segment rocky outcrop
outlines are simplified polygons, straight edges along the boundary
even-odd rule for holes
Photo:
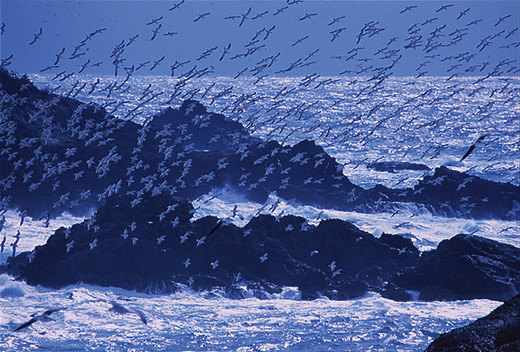
[[[144,126],[116,118],[99,105],[82,103],[74,99],[39,90],[25,77],[17,78],[4,69],[0,69],[0,89],[2,114],[0,118],[0,208],[17,208],[32,216],[55,216],[64,211],[81,214],[92,208],[96,209],[112,194],[133,194],[138,199],[146,192],[169,192],[177,196],[192,200],[217,188],[231,187],[253,201],[264,202],[271,193],[306,204],[330,208],[363,212],[395,211],[403,203],[414,203],[438,215],[477,218],[518,219],[520,208],[520,188],[511,184],[492,182],[444,168],[438,168],[433,176],[427,176],[413,189],[389,189],[380,185],[370,189],[364,189],[351,183],[342,172],[342,167],[319,146],[311,141],[303,141],[293,146],[283,146],[274,141],[266,142],[250,136],[240,124],[222,115],[209,112],[199,102],[187,100],[177,109],[167,109],[155,116]],[[394,164],[393,168],[419,166]]]
[[[446,300],[483,298],[506,300],[513,296],[520,286],[520,249],[476,236],[460,235],[440,243],[437,249],[421,255],[409,239],[397,235],[383,234],[379,238],[360,230],[349,222],[335,219],[323,220],[316,226],[310,225],[304,218],[291,215],[277,218],[270,215],[260,215],[252,218],[246,226],[239,228],[228,221],[210,216],[192,222],[193,206],[186,200],[163,193],[158,194],[144,193],[137,204],[131,195],[110,196],[93,217],[68,229],[60,228],[50,237],[45,245],[39,246],[31,253],[23,253],[8,261],[8,271],[26,280],[29,284],[59,287],[79,282],[155,292],[173,292],[181,283],[199,290],[223,289],[233,297],[245,297],[244,282],[260,297],[286,286],[298,287],[304,300],[324,296],[334,299],[346,299],[360,296],[369,291],[378,292],[390,299],[405,301],[412,298],[408,290],[419,291],[422,300]]]
[[[69,229],[61,228],[42,246],[38,246],[32,253],[23,253],[9,261],[9,272],[25,279],[29,284],[59,287],[80,282],[131,289],[168,292],[175,291],[179,284],[186,284],[196,289],[209,289],[220,287],[237,296],[241,296],[238,282],[245,282],[260,296],[283,286],[298,286],[304,299],[326,296],[332,299],[345,299],[361,296],[369,290],[385,293],[385,283],[391,275],[415,264],[419,258],[419,253],[409,240],[395,236],[378,239],[347,222],[339,220],[324,220],[317,226],[309,225],[303,217],[287,216],[278,219],[269,215],[261,215],[252,219],[243,229],[211,216],[190,222],[193,208],[187,201],[164,194],[153,196],[146,194],[139,205],[131,206],[132,197],[126,196],[112,196],[94,217]]]
[[[420,291],[419,300],[457,300],[481,298],[485,298],[503,301],[511,298],[520,291],[520,248],[472,235],[460,234],[448,240],[441,241],[436,249],[423,253],[417,265],[394,277],[391,281],[395,284],[408,290]]]
[[[520,351],[520,295],[517,295],[509,300],[486,316],[464,327],[456,329],[441,335],[427,348],[425,352],[447,352],[470,351],[493,352],[511,352]]]
[[[407,192],[406,196],[409,201],[426,204],[438,214],[443,216],[473,218],[494,218],[513,220],[520,219],[520,188],[510,183],[495,182],[451,170],[444,166],[436,169],[433,175],[424,177],[414,189]]]
[[[405,162],[395,162],[372,162],[367,164],[366,167],[373,170],[392,173],[396,173],[400,171],[406,170],[423,171],[428,171],[431,169],[427,165],[415,163]]]

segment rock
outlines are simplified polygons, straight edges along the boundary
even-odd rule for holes
[[[460,234],[448,240],[442,241],[435,250],[423,253],[417,265],[392,278],[392,282],[398,286],[408,290],[420,291],[419,300],[459,300],[485,298],[504,301],[509,299],[520,291],[520,249],[516,247],[480,237],[464,234]]]
[[[520,351],[520,295],[517,295],[512,298],[486,316],[464,327],[456,329],[441,335],[431,343],[425,352],[477,351],[486,352],[507,352]]]
[[[394,211],[402,203],[417,203],[437,215],[480,218],[518,219],[520,208],[520,187],[485,180],[441,167],[431,176],[426,176],[414,189],[396,190],[379,185],[367,190],[352,184],[342,172],[342,166],[313,141],[304,140],[293,146],[283,146],[276,141],[264,142],[249,135],[243,126],[223,115],[209,112],[199,102],[187,100],[177,109],[168,108],[151,118],[145,126],[116,118],[99,105],[83,103],[74,99],[53,94],[37,89],[26,77],[18,78],[0,67],[0,91],[6,96],[1,100],[0,133],[0,150],[11,157],[0,157],[1,170],[0,189],[6,196],[0,199],[1,208],[25,209],[30,217],[59,216],[64,210],[80,216],[100,206],[112,194],[131,194],[138,198],[145,191],[156,193],[167,192],[189,200],[193,200],[216,189],[231,188],[250,200],[262,203],[272,194],[304,204],[341,210],[364,212]],[[421,167],[402,163],[386,163],[392,170]]]
[[[384,288],[380,291],[378,292],[380,293],[382,297],[390,299],[396,301],[409,301],[413,298],[412,297],[407,291],[400,287],[399,287],[392,283],[387,283]]]
[[[393,173],[397,173],[397,172],[405,170],[424,171],[429,171],[430,169],[429,167],[423,164],[414,163],[406,162],[374,162],[366,164],[366,167],[378,171]]]
[[[220,220],[210,216],[191,222],[193,206],[185,200],[165,193],[153,196],[145,192],[139,205],[131,205],[132,196],[120,195],[110,196],[93,217],[71,227],[69,231],[61,227],[48,239],[46,244],[35,249],[31,262],[25,252],[8,261],[8,271],[25,279],[28,284],[61,287],[79,282],[107,286],[115,286],[147,292],[176,292],[182,283],[198,291],[220,290],[235,298],[246,297],[250,289],[252,295],[265,298],[270,294],[281,292],[281,287],[288,286],[299,287],[305,300],[324,296],[334,299],[348,299],[361,296],[371,289],[381,289],[388,278],[416,263],[419,258],[417,250],[401,256],[394,245],[408,245],[407,240],[384,236],[388,244],[344,221],[338,220],[323,220],[318,227],[309,225],[303,217],[288,216],[278,219],[269,215],[260,215],[254,218],[242,229],[226,222],[213,231]],[[235,283],[239,279],[250,287],[247,291]],[[243,234],[246,230],[250,232],[246,238]]]
[[[424,177],[414,189],[406,193],[407,200],[427,205],[435,213],[442,216],[472,218],[495,218],[507,220],[520,220],[520,187],[507,183],[495,182],[455,171],[442,166],[436,169],[434,175]]]

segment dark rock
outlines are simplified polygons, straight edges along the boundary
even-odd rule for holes
[[[441,335],[426,349],[426,352],[447,352],[470,351],[493,352],[513,352],[520,351],[520,295],[516,295],[499,307],[494,310],[488,315],[464,327],[456,329]]]
[[[373,162],[366,164],[367,168],[373,169],[377,171],[381,171],[385,172],[394,173],[405,170],[425,171],[429,171],[430,169],[429,167],[423,164],[414,163],[406,162]]]
[[[511,298],[520,291],[520,249],[516,247],[480,237],[461,234],[440,243],[436,249],[422,254],[417,266],[407,270],[393,278],[392,282],[404,289],[420,291],[420,300],[435,300],[448,299],[448,300],[485,298],[504,301]]]
[[[434,175],[424,177],[414,189],[406,194],[407,200],[427,205],[438,215],[452,217],[479,218],[495,218],[511,220],[520,220],[520,187],[507,183],[496,182],[488,180],[451,170],[443,166],[436,169]]]
[[[396,301],[409,301],[413,298],[412,297],[407,291],[400,287],[399,287],[392,283],[388,283],[381,291],[379,291],[382,297],[390,299]]]
[[[59,96],[37,89],[26,77],[18,78],[4,69],[0,69],[0,88],[7,96],[2,101],[0,121],[0,151],[0,190],[5,196],[0,200],[2,209],[8,208],[26,209],[29,215],[35,217],[57,216],[65,210],[79,216],[99,207],[112,194],[132,194],[138,199],[144,191],[158,193],[167,191],[180,197],[192,200],[215,189],[228,187],[242,194],[248,199],[263,203],[271,193],[275,193],[285,199],[294,199],[300,203],[335,209],[368,212],[394,211],[402,202],[420,203],[436,215],[481,218],[519,219],[520,187],[488,181],[444,168],[436,169],[435,174],[424,178],[414,189],[394,190],[379,185],[367,190],[352,184],[342,173],[342,167],[319,146],[311,141],[303,141],[293,146],[283,146],[274,141],[263,142],[249,135],[242,125],[222,115],[209,112],[199,102],[187,100],[177,109],[169,108],[154,116],[146,126],[116,118],[98,105],[86,104],[71,98]],[[386,163],[396,170],[400,168],[421,168],[403,163]]]
[[[190,222],[193,207],[187,201],[164,194],[152,196],[145,192],[139,205],[131,205],[132,196],[119,195],[110,197],[92,218],[71,227],[69,231],[61,227],[48,239],[46,245],[36,247],[32,261],[25,252],[8,261],[9,272],[25,279],[29,284],[59,287],[80,282],[108,286],[115,286],[149,292],[176,292],[181,284],[186,284],[198,291],[209,291],[217,288],[236,299],[247,294],[241,287],[235,284],[235,280],[244,280],[255,296],[262,297],[281,292],[281,286],[295,286],[300,288],[304,300],[325,296],[334,299],[347,299],[362,296],[370,287],[382,288],[385,280],[417,262],[419,255],[400,255],[397,249],[341,220],[324,220],[317,226],[308,225],[304,218],[293,216],[282,217],[278,220],[272,216],[262,215],[254,218],[242,229],[230,224],[222,224],[211,234],[219,220],[213,216]],[[408,242],[393,238],[393,242],[401,244]],[[244,231],[251,231],[248,236],[244,237]]]

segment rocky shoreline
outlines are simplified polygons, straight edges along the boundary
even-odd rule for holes
[[[312,141],[303,141],[293,146],[259,140],[249,135],[243,126],[221,114],[210,113],[197,101],[186,100],[179,109],[167,108],[143,125],[113,117],[102,107],[39,90],[25,77],[20,78],[0,68],[2,116],[0,122],[0,171],[0,210],[18,208],[26,215],[51,218],[65,211],[82,215],[91,209],[97,210],[94,217],[69,229],[59,229],[47,242],[30,253],[22,253],[9,261],[7,271],[34,284],[57,287],[80,282],[142,290],[164,287],[164,291],[173,292],[179,283],[205,290],[220,287],[241,296],[235,284],[241,278],[252,286],[278,290],[284,286],[298,286],[304,300],[324,296],[334,299],[349,299],[373,291],[396,300],[411,300],[410,291],[417,291],[422,300],[487,298],[506,301],[520,290],[520,249],[476,236],[461,234],[440,243],[437,249],[421,254],[409,239],[385,233],[377,238],[342,220],[324,220],[317,226],[309,225],[304,217],[257,215],[243,228],[212,216],[193,221],[193,200],[216,189],[229,187],[248,200],[263,203],[271,194],[303,204],[326,208],[371,213],[400,211],[400,204],[411,204],[440,216],[482,219],[517,219],[520,202],[520,186],[486,180],[442,167],[425,176],[413,189],[392,189],[379,185],[370,189],[364,189],[351,183],[336,160]],[[421,168],[417,165],[400,165],[404,167]]]

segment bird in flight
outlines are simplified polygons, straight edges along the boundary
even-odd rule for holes
[[[67,309],[68,308],[60,307],[58,308],[50,309],[38,315],[32,314],[33,318],[17,327],[14,331],[19,331],[27,327],[28,327],[37,321],[38,321],[46,322],[55,320],[50,317],[54,312],[55,312]]]
[[[404,13],[413,9],[419,6],[415,5],[411,5],[413,6],[407,6],[401,11],[400,12],[400,13]]]
[[[29,44],[30,45],[34,44],[38,39],[40,39],[41,36],[43,32],[42,28],[40,26],[39,32],[35,34],[33,34],[34,38],[33,39]]]
[[[482,143],[482,142],[487,135],[488,137],[488,134],[483,134],[485,135],[480,136],[468,149],[464,155],[460,160],[460,162],[461,162],[469,156],[473,151],[478,144]]]
[[[198,17],[192,22],[196,22],[200,20],[205,18],[207,16],[211,14],[211,12],[205,12],[207,13],[199,14]]]

